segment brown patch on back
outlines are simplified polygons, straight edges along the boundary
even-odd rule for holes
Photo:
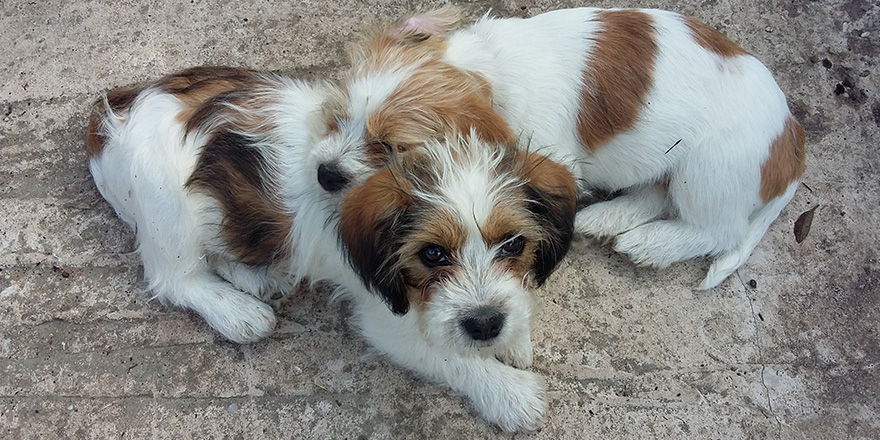
[[[594,152],[615,135],[632,127],[636,122],[646,96],[653,84],[654,61],[658,50],[652,18],[643,12],[631,10],[599,11],[596,19],[604,25],[597,34],[594,47],[584,73],[577,124],[577,128],[580,139],[589,150]]]
[[[761,170],[761,179],[760,196],[763,202],[766,203],[784,194],[790,184],[800,179],[805,171],[805,139],[802,127],[790,115],[786,120],[783,131],[772,143],[768,157],[762,165]]]
[[[211,100],[235,92],[244,92],[251,91],[258,86],[265,85],[265,81],[255,72],[246,69],[218,66],[202,66],[188,69],[165,77],[156,84],[164,91],[172,94],[184,104],[185,108],[175,117],[179,122],[184,123],[189,127],[203,121],[190,122],[203,106]]]
[[[746,51],[740,47],[735,43],[712,27],[691,17],[684,17],[685,23],[690,28],[694,41],[698,43],[701,47],[722,57],[733,57],[737,56],[748,55]]]
[[[224,214],[221,226],[221,235],[234,255],[243,263],[258,266],[267,266],[286,259],[290,256],[287,244],[287,237],[292,227],[293,219],[276,195],[280,192],[275,186],[276,178],[270,174],[269,158],[249,139],[239,134],[227,131],[220,131],[205,145],[195,170],[186,183],[187,187],[207,193],[218,202]]]
[[[120,117],[129,111],[137,96],[149,87],[157,87],[181,100],[185,107],[175,118],[180,122],[186,124],[188,131],[200,124],[217,108],[204,108],[205,104],[219,97],[227,96],[234,92],[252,92],[256,88],[267,84],[265,80],[254,71],[239,68],[218,66],[202,66],[187,69],[161,78],[155,81],[129,87],[116,89],[106,94],[106,99],[112,112]],[[99,156],[106,140],[101,132],[103,120],[110,116],[105,108],[104,99],[99,99],[93,105],[86,135],[86,150],[89,157]],[[198,114],[200,118],[193,119]]]

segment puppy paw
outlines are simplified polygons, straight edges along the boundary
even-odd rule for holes
[[[534,431],[543,427],[545,415],[547,411],[546,390],[543,379],[535,373],[509,368],[505,368],[503,384],[486,390],[486,395],[475,397],[474,401],[480,412],[487,420],[507,432],[524,431]]]
[[[532,344],[530,338],[523,338],[522,340],[512,343],[496,352],[496,358],[500,361],[515,368],[521,369],[525,369],[532,366],[534,357]]]
[[[229,340],[241,344],[255,342],[271,334],[276,324],[276,318],[272,307],[251,296],[240,294],[233,297],[225,296],[210,308],[200,312],[209,324]]]

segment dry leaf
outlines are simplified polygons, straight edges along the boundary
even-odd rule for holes
[[[811,209],[801,214],[795,222],[794,227],[794,233],[797,244],[803,242],[806,238],[810,231],[815,211],[819,206],[819,204]]]

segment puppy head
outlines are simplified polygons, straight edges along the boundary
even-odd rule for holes
[[[530,325],[531,303],[527,288],[531,283],[541,285],[567,252],[571,240],[576,201],[574,178],[566,168],[538,154],[519,150],[512,146],[485,143],[472,132],[468,138],[452,137],[443,142],[433,141],[404,155],[396,155],[390,165],[347,193],[341,215],[341,238],[348,251],[352,265],[369,288],[384,299],[395,314],[417,313],[425,336],[435,343],[465,349],[502,343],[515,333],[517,326]]]
[[[479,75],[453,67],[442,60],[445,49],[445,36],[459,21],[454,9],[448,8],[405,20],[363,39],[352,52],[352,67],[340,91],[325,105],[326,138],[316,146],[313,157],[317,180],[322,190],[333,193],[357,185],[382,166],[391,152],[405,152],[430,139],[439,139],[474,130],[481,139],[491,143],[511,143],[516,139],[505,120],[492,108],[492,91],[486,80]]]

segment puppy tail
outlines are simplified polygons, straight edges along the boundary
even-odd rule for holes
[[[722,254],[715,259],[709,269],[707,275],[697,290],[706,290],[714,288],[718,285],[745,263],[766,232],[785,206],[790,202],[800,182],[793,181],[784,194],[770,201],[752,215],[746,236],[733,251]]]

